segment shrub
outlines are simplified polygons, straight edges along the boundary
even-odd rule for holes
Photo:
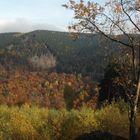
[[[98,129],[98,124],[96,119],[94,115],[94,111],[91,109],[84,107],[82,108],[80,109],[82,110],[77,111],[79,110],[71,110],[71,112],[69,112],[69,114],[65,117],[62,128],[62,133],[61,140],[73,140],[81,134],[86,132],[90,133],[88,132],[94,131]]]
[[[61,110],[57,111],[59,110],[50,110],[48,116],[48,128],[51,140],[59,140],[61,138],[62,132],[62,125],[65,118],[67,117],[68,113],[65,109]]]
[[[122,136],[127,138],[128,136],[129,130],[129,126],[128,115],[126,106],[125,102],[119,101],[121,102],[114,103],[116,102],[112,102],[112,104],[104,106],[101,110],[96,111],[96,116],[98,120],[100,123],[100,130],[104,131],[117,135]]]
[[[12,130],[10,126],[9,119],[10,121],[10,117],[9,108],[6,106],[0,106],[0,140],[6,140],[10,138],[11,138],[12,134]]]
[[[107,104],[105,105],[99,110],[94,111],[94,110],[88,107],[83,107],[79,110],[73,109],[69,111],[65,109],[58,110],[52,109],[49,110],[44,108],[30,107],[29,106],[15,107],[0,106],[0,140],[56,140],[73,140],[81,135],[86,134],[94,134],[97,132],[101,132],[101,134],[108,134],[120,136],[127,138],[128,138],[129,126],[127,110],[127,105],[122,101],[116,103],[112,102],[113,103],[109,105]],[[137,122],[137,127],[140,127],[140,113],[138,113]]]
[[[0,106],[0,140],[11,140],[9,139],[16,140],[34,140],[38,139],[45,140],[49,140],[49,137],[47,132],[45,131],[48,126],[47,119],[48,112],[47,109],[43,109],[37,108],[35,107],[31,108],[27,106],[24,106],[20,108],[18,107],[12,107],[10,108],[6,106]]]
[[[24,115],[18,112],[18,110],[16,111],[12,111],[10,115],[11,119],[10,117],[10,122],[9,122],[12,129],[12,139],[15,140],[31,139],[31,140],[35,138],[33,137],[36,137],[36,131],[33,127],[31,123],[28,118]]]
[[[31,108],[27,106],[23,106],[21,109],[21,113],[25,115],[26,115],[26,116],[30,122],[32,126],[36,131],[37,138],[38,136],[41,139],[45,139],[49,140],[48,124],[48,109],[43,108],[31,107]]]

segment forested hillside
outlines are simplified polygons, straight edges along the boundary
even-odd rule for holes
[[[14,72],[14,70],[20,67],[25,70],[34,71],[38,70],[39,71],[45,70],[50,71],[55,71],[59,73],[65,72],[66,73],[74,73],[81,74],[84,76],[90,76],[95,80],[99,80],[103,77],[103,73],[104,69],[110,58],[114,56],[117,48],[115,44],[109,42],[107,39],[103,38],[99,35],[93,34],[95,35],[87,34],[81,34],[77,40],[71,38],[71,34],[65,32],[45,31],[39,30],[28,33],[24,34],[20,33],[8,33],[0,34],[0,64],[1,70],[5,68],[5,71],[9,70],[10,72]],[[105,48],[104,45],[105,43],[108,44]]]

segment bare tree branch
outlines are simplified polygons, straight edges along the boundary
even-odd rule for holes
[[[125,14],[129,19],[130,21],[139,32],[140,32],[140,29],[135,23],[127,12],[125,11],[123,3],[123,0],[121,0],[121,3],[122,9]]]
[[[86,18],[83,19],[86,20],[95,27],[98,31],[100,33],[112,41],[117,42],[130,48],[132,48],[132,45],[126,43],[111,37],[112,36],[107,35],[106,33],[101,30],[100,30],[98,26],[92,22],[90,22],[92,21]]]

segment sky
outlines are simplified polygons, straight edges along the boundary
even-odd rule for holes
[[[0,0],[0,33],[7,32],[27,32],[35,30],[48,30],[63,31],[67,31],[68,24],[69,25],[70,25],[73,19],[73,12],[70,10],[65,9],[65,8],[61,6],[69,1],[67,0]],[[96,0],[96,2],[101,2],[101,0]],[[76,0],[78,1],[80,0]]]

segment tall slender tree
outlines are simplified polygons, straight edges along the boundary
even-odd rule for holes
[[[128,74],[128,81],[125,81],[131,83],[133,87],[132,90],[129,90],[129,93],[126,93],[128,97],[129,105],[129,110],[130,132],[130,137],[129,135],[130,140],[136,140],[136,124],[137,108],[140,91],[140,39],[140,35],[139,37],[140,31],[140,0],[105,0],[100,4],[93,2],[95,1],[89,0],[87,1],[81,0],[78,2],[75,0],[69,0],[69,2],[68,3],[63,5],[65,7],[74,11],[74,22],[69,28],[70,31],[76,33],[86,32],[91,33],[97,33],[102,35],[106,38],[118,44],[118,46],[125,47],[125,48],[130,56],[129,56],[131,64],[131,73]]]

